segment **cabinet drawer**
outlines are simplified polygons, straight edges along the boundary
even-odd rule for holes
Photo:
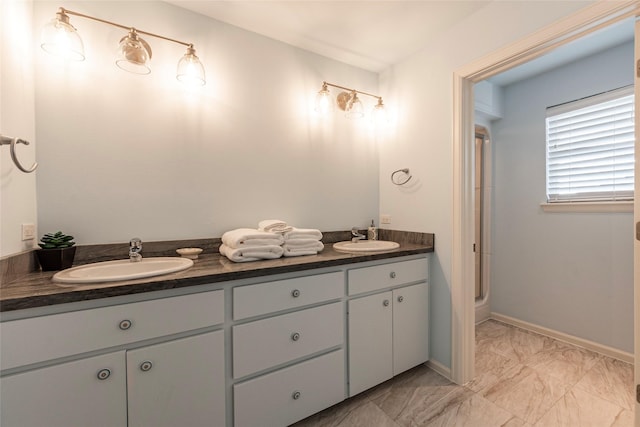
[[[302,306],[341,298],[344,293],[344,273],[340,272],[331,273],[264,283],[248,286],[238,287],[233,290],[233,316],[236,320]]]
[[[381,265],[348,270],[348,294],[351,295],[378,290],[408,283],[427,280],[428,274],[428,260],[425,258],[413,260],[397,262]]]
[[[343,305],[340,301],[331,304],[278,316],[233,327],[233,369],[234,377],[238,378],[326,349],[343,344],[344,333],[344,318]]]
[[[266,427],[285,426],[293,423],[343,400],[345,396],[345,380],[344,353],[342,349],[328,354],[257,378],[234,386],[234,426],[239,427],[249,427],[262,426]]]
[[[190,330],[215,325],[224,322],[224,297],[223,290],[154,300],[52,315],[6,322],[0,324],[0,349],[1,369],[7,369],[66,356]]]

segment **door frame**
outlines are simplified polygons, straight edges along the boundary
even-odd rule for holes
[[[536,58],[558,47],[617,22],[640,14],[640,1],[627,0],[619,2],[599,1],[519,41],[455,70],[453,77],[453,159],[452,264],[451,287],[452,312],[451,325],[451,380],[462,385],[474,378],[475,347],[474,260],[473,246],[474,236],[474,184],[473,180],[474,114],[474,99],[473,88],[475,83]],[[640,286],[634,282],[634,289],[640,294]]]

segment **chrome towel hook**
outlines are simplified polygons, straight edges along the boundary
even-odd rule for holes
[[[391,174],[391,179],[392,183],[399,186],[403,185],[407,183],[411,180],[412,176],[410,173],[410,169],[408,168],[402,168],[404,169],[399,169],[395,171]],[[404,177],[400,177],[400,179],[399,179],[394,176],[398,174],[401,173],[405,175]]]
[[[30,168],[25,168],[20,162],[17,157],[15,148],[16,144],[21,143],[25,145],[31,144],[28,141],[17,138],[17,137],[13,138],[0,135],[0,146],[5,145],[10,145],[10,154],[12,159],[14,163],[18,169],[25,173],[30,173],[35,171],[38,165],[36,161]]]

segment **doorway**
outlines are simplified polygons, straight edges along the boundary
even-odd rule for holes
[[[474,368],[475,325],[474,318],[474,277],[474,254],[471,250],[475,236],[473,231],[475,214],[473,175],[474,118],[473,84],[538,57],[560,46],[627,18],[635,17],[640,7],[636,2],[610,3],[598,3],[598,8],[589,8],[577,13],[566,19],[486,57],[460,68],[454,72],[453,87],[454,108],[453,123],[453,157],[454,161],[453,190],[453,242],[451,287],[452,309],[452,344],[451,377],[456,383],[463,384],[473,378]]]
[[[483,222],[484,214],[483,210],[484,202],[484,142],[485,136],[480,126],[476,125],[475,128],[475,218],[475,241],[474,245],[475,259],[475,299],[477,301],[483,297],[483,279],[482,275],[483,245]]]
[[[474,250],[475,258],[475,295],[476,311],[475,322],[478,323],[490,317],[489,294],[490,273],[491,199],[491,167],[490,136],[487,127],[475,124],[475,161],[474,182],[475,204],[474,208],[475,216],[474,222],[475,230]]]

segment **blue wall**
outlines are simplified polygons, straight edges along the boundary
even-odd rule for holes
[[[492,255],[491,272],[491,310],[498,313],[628,352],[633,354],[633,213],[544,213],[539,203],[545,201],[545,108],[620,87],[633,84],[634,60],[633,41],[603,52],[506,87],[504,91],[504,118],[493,123],[493,170],[494,174]]]

